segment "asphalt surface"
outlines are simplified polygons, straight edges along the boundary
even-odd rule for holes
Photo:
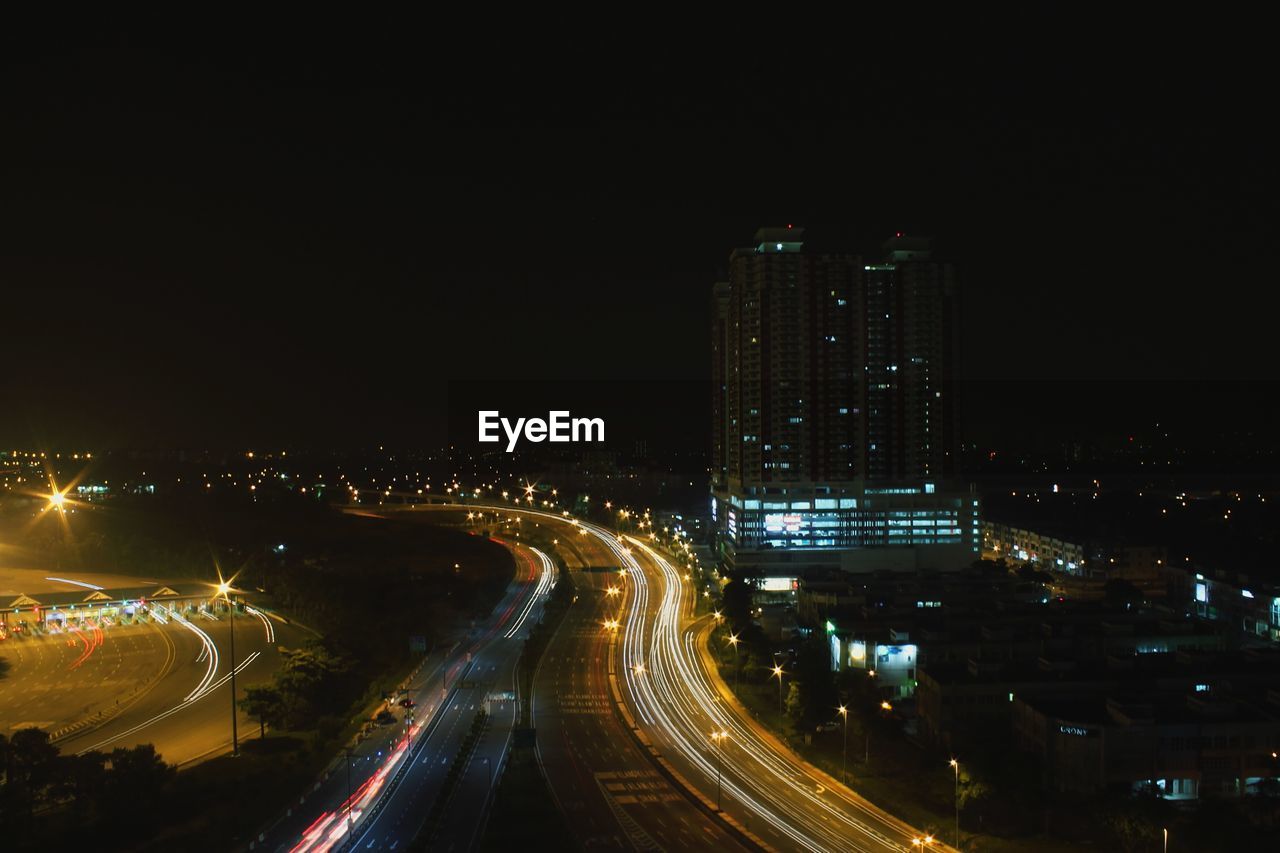
[[[555,570],[549,559],[544,563],[536,550],[512,545],[517,561],[517,576],[485,624],[471,631],[451,650],[430,656],[406,694],[417,704],[413,726],[393,726],[391,740],[380,739],[360,745],[351,759],[350,798],[346,772],[347,758],[340,758],[301,806],[262,837],[261,849],[300,851],[406,849],[423,830],[431,830],[431,849],[469,849],[474,843],[488,799],[490,766],[496,783],[515,718],[516,702],[502,694],[514,693],[515,667],[528,632],[537,624]],[[425,825],[452,765],[487,699],[489,721],[452,793],[444,819],[431,827]],[[346,816],[352,815],[353,830],[348,838]]]
[[[717,774],[721,774],[723,810],[769,846],[782,850],[912,851],[912,840],[924,834],[864,800],[854,792],[802,761],[740,707],[722,681],[710,672],[710,661],[699,649],[699,629],[706,626],[692,620],[694,590],[666,558],[629,536],[636,582],[632,586],[619,670],[625,685],[622,692],[639,725],[666,759],[707,797],[716,797]],[[727,732],[718,747],[709,736],[711,732]],[[937,843],[929,849],[948,849]]]
[[[168,624],[151,626],[172,644],[172,659],[158,678],[120,701],[125,707],[104,723],[77,732],[57,742],[62,751],[105,750],[151,743],[166,761],[180,766],[229,750],[232,743],[230,669],[230,623],[225,613],[216,618],[169,619]],[[240,611],[235,617],[236,687],[242,697],[245,687],[269,681],[281,663],[278,646],[300,646],[307,637],[299,630],[263,615]],[[240,741],[258,736],[258,723],[242,712],[236,713]],[[146,659],[163,666],[158,655],[148,654]]]
[[[596,536],[579,537],[586,564],[609,571],[585,571],[573,575],[579,599],[570,609],[546,653],[534,683],[534,717],[539,757],[545,774],[571,830],[583,849],[692,850],[743,849],[732,837],[662,776],[632,739],[613,708],[609,693],[608,668],[612,633],[602,623],[619,615],[621,594],[610,596],[605,590],[624,586],[618,571],[619,560]]]
[[[155,625],[141,624],[43,635],[15,634],[0,643],[0,654],[9,669],[0,679],[0,726],[6,731],[34,726],[53,733],[98,713],[114,712],[121,701],[128,701],[169,671],[175,662],[174,633]]]
[[[47,731],[63,751],[107,750],[151,743],[168,763],[184,765],[226,750],[231,747],[230,625],[226,614],[175,618],[165,609],[157,618],[129,625],[111,625],[43,635],[14,635],[3,642],[0,652],[10,669],[0,681],[0,729],[8,731],[33,725]],[[280,664],[278,645],[300,645],[306,638],[300,631],[251,611],[240,611],[236,617],[236,648],[237,690],[269,680]],[[242,740],[257,735],[258,724],[242,713],[236,714]]]
[[[577,597],[547,648],[533,683],[532,714],[539,760],[554,797],[580,847],[587,850],[675,850],[744,849],[735,837],[660,773],[658,769],[626,729],[610,698],[609,675],[610,641],[618,638],[602,623],[623,614],[625,581],[618,572],[621,562],[616,537],[604,528],[579,524],[551,513],[506,507],[478,506],[474,509],[499,510],[502,515],[528,515],[558,530],[558,552],[571,569]],[[415,511],[457,511],[457,507],[415,507]],[[618,588],[618,595],[608,595],[609,587]]]

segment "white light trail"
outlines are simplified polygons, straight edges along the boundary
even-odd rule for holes
[[[504,634],[504,638],[510,639],[518,633],[533,608],[543,595],[550,591],[555,570],[553,561],[538,548],[529,548],[540,560],[542,568],[538,584],[532,596],[530,596],[522,611],[510,629]]]

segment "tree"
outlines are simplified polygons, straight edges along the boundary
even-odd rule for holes
[[[787,717],[798,726],[804,716],[805,708],[801,688],[799,683],[793,680],[786,694],[785,704]]]
[[[49,733],[37,728],[25,728],[15,732],[8,741],[4,756],[5,766],[5,784],[4,793],[6,812],[30,816],[35,807],[44,800],[51,786],[59,777],[59,750],[49,742]]]
[[[257,718],[260,724],[260,737],[265,737],[265,724],[269,721],[274,724],[281,719],[284,709],[284,699],[279,688],[273,685],[259,685],[245,688],[245,696],[239,702],[240,708],[250,715]]]
[[[164,762],[151,744],[144,744],[131,748],[117,748],[106,757],[109,764],[103,800],[104,813],[113,815],[122,822],[139,817],[141,806],[150,807],[165,791],[176,775],[176,768]]]

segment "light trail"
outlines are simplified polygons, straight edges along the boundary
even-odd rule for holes
[[[45,580],[65,583],[74,585],[93,590],[103,591],[104,587],[99,586],[85,582],[62,578],[56,577],[46,577]]]
[[[538,557],[541,563],[542,569],[538,584],[532,596],[530,596],[522,611],[510,629],[504,634],[504,638],[509,639],[515,636],[523,625],[528,616],[541,597],[548,593],[552,589],[555,569],[553,561],[544,553],[535,547],[528,548]]]
[[[245,610],[249,613],[257,617],[264,625],[266,632],[266,638],[268,643],[275,643],[275,633],[274,628],[268,616],[261,612],[253,608],[246,605]]]
[[[817,793],[818,784],[809,779],[805,771],[746,724],[720,696],[699,663],[693,632],[680,630],[685,589],[682,577],[663,556],[640,540],[628,537],[630,544],[642,549],[662,574],[663,592],[654,624],[645,678],[628,668],[623,670],[636,701],[652,703],[667,738],[712,782],[717,770],[707,756],[707,731],[729,731],[731,748],[721,753],[730,778],[721,782],[727,791],[772,826],[807,849],[909,850],[907,840],[920,834],[883,812],[874,812],[861,802],[847,798],[838,788],[829,792],[840,801],[840,808]],[[902,834],[901,842],[845,811],[849,808]]]
[[[344,849],[348,842],[357,846],[375,829],[380,814],[378,796],[393,796],[399,783],[395,775],[398,766],[409,751],[411,745],[421,749],[424,742],[422,734],[433,722],[443,719],[448,709],[461,710],[461,705],[456,705],[457,696],[455,692],[437,706],[433,705],[428,716],[415,722],[408,733],[388,755],[370,778],[334,811],[322,814],[301,836],[289,853],[325,853],[332,849]],[[510,548],[525,547],[539,558],[542,569],[537,585],[524,602],[517,596],[496,619],[495,624],[471,644],[468,654],[477,654],[492,642],[518,611],[513,626],[502,634],[505,639],[513,637],[528,617],[535,603],[555,586],[555,564],[547,555],[538,549],[527,546],[518,546],[495,539],[498,543]],[[468,660],[459,660],[452,669],[441,667],[447,679],[454,669],[465,673],[473,665]],[[530,563],[531,571],[525,587],[533,582],[537,568]],[[371,819],[369,826],[361,826],[362,818],[368,815]]]
[[[202,650],[196,661],[208,660],[205,673],[195,688],[176,705],[128,729],[81,750],[76,754],[81,755],[114,743],[187,708],[230,681],[231,676],[229,672],[219,677],[215,677],[220,658],[216,645],[208,634],[184,618],[174,610],[170,610],[170,617],[189,630],[196,634],[202,645]],[[260,657],[260,652],[254,651],[235,666],[237,676]],[[164,610],[163,605],[150,605],[153,616]]]
[[[661,554],[636,537],[621,537],[604,527],[579,520],[575,524],[595,536],[613,553],[630,584],[625,585],[627,611],[620,640],[621,656],[619,677],[626,686],[625,695],[643,727],[659,734],[714,786],[718,774],[708,739],[711,731],[729,731],[728,746],[721,749],[721,785],[728,796],[799,848],[809,850],[911,851],[910,839],[922,834],[900,821],[837,788],[824,789],[836,804],[818,794],[819,784],[808,776],[806,769],[761,736],[723,701],[699,661],[693,633],[682,629],[684,605],[688,590],[682,576]],[[638,546],[658,569],[661,583],[655,615],[649,616],[652,593],[647,575],[631,551]],[[534,515],[571,524],[561,516],[537,510],[500,508],[507,512]],[[877,823],[900,836],[895,838],[870,823]]]

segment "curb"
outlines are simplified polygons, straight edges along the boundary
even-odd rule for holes
[[[632,738],[664,777],[674,784],[681,791],[702,811],[719,823],[748,848],[771,853],[779,852],[724,811],[716,808],[715,804],[695,787],[665,759],[640,728],[623,703],[621,692],[613,665],[612,649],[609,659],[609,680],[615,711],[621,716],[624,726]]]

